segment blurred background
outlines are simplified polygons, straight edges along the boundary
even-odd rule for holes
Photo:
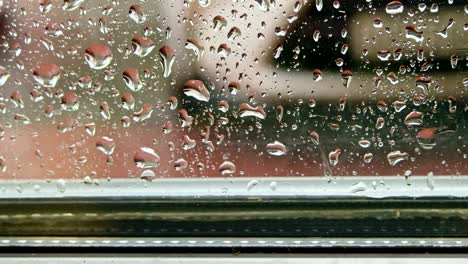
[[[468,38],[467,34],[468,8],[464,2],[407,1],[403,4],[389,1],[341,1],[199,0],[121,1],[47,0],[33,1],[2,1],[1,7],[0,100],[0,174],[2,179],[80,179],[91,184],[99,179],[122,178],[209,177],[264,176],[385,176],[390,175],[410,177],[433,175],[464,175],[468,174],[467,145]],[[110,59],[109,51],[113,59],[100,70],[92,67],[96,62]],[[202,81],[203,86],[190,87],[190,80]],[[44,79],[53,81],[59,78],[55,85],[44,85]]]

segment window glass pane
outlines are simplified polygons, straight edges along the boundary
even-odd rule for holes
[[[0,106],[0,173],[2,179],[75,179],[92,184],[101,179],[132,178],[148,180],[171,177],[308,176],[404,176],[409,180],[414,175],[467,175],[467,72],[468,44],[467,5],[461,1],[313,1],[233,0],[87,1],[81,0],[1,1]]]

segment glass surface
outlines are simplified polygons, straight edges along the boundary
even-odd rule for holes
[[[468,86],[468,6],[464,1],[448,0],[441,1],[207,0],[110,1],[60,0],[0,0],[0,247],[79,247],[83,246],[110,247],[335,247],[466,247],[468,243],[468,161],[467,93]]]
[[[141,178],[147,180],[170,177],[304,176],[463,175],[468,174],[467,149],[468,36],[467,31],[468,6],[462,1],[316,1],[227,0],[161,1],[19,1],[1,1],[1,72],[0,123],[1,131],[0,168],[2,179],[77,179],[89,183],[108,178]]]

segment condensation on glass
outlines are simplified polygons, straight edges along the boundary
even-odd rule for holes
[[[102,1],[68,0],[54,1],[3,0],[1,4],[0,103],[0,176],[2,180],[25,179],[53,179],[64,185],[66,180],[75,179],[87,184],[96,184],[105,179],[130,178],[149,180],[172,177],[306,176],[401,176],[468,175],[467,149],[468,37],[468,5],[460,0],[437,1],[217,0]]]

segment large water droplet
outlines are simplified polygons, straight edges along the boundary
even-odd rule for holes
[[[93,69],[102,69],[108,66],[111,62],[113,58],[112,52],[108,46],[104,44],[100,43],[96,43],[91,45],[85,50],[85,59],[89,66]]]
[[[240,104],[238,113],[239,117],[243,118],[246,117],[255,117],[261,119],[265,119],[266,117],[266,113],[263,108],[262,106],[253,107],[246,103],[241,103],[243,104]]]
[[[286,155],[287,150],[286,146],[282,143],[278,141],[275,141],[266,145],[266,149],[267,153],[273,156],[281,156]]]
[[[72,92],[68,92],[64,94],[61,100],[61,108],[66,111],[74,111],[78,110],[79,106],[79,98],[76,93]]]
[[[160,62],[163,69],[163,76],[166,78],[170,76],[172,69],[173,64],[175,60],[175,53],[173,49],[168,46],[164,46],[159,50]]]
[[[148,55],[155,47],[155,46],[154,42],[150,39],[141,36],[137,36],[132,39],[132,43],[133,53],[139,57],[144,57]]]
[[[71,11],[76,9],[86,0],[64,0],[64,2],[62,6],[62,9],[66,11]]]
[[[222,175],[231,174],[235,173],[236,171],[236,167],[234,163],[230,161],[225,161],[219,166],[218,170]]]
[[[143,86],[143,84],[141,80],[137,69],[135,68],[129,68],[125,69],[122,76],[123,78],[124,83],[126,84],[127,88],[135,92],[141,90]]]
[[[129,7],[129,18],[138,24],[144,23],[146,20],[146,16],[141,5],[136,4]]]
[[[42,86],[45,87],[55,87],[55,86],[60,78],[61,74],[61,70],[60,69],[56,64],[48,63],[43,63],[33,71],[33,76],[34,80]]]
[[[101,137],[96,140],[96,148],[102,152],[107,155],[111,155],[115,149],[116,144],[112,138],[106,137]]]
[[[192,97],[200,101],[208,102],[210,98],[210,93],[202,81],[198,80],[189,80],[184,84],[184,88],[183,90],[185,95]]]
[[[393,166],[394,166],[401,162],[409,159],[409,154],[405,152],[397,151],[392,151],[394,152],[390,152],[387,156],[387,159],[390,165]]]
[[[153,168],[159,166],[160,162],[160,158],[156,152],[151,148],[147,147],[142,147],[138,150],[137,150],[134,156],[134,162],[137,167],[142,168]]]
[[[399,1],[391,1],[393,2],[389,2],[386,6],[386,10],[385,8],[387,14],[395,15],[396,14],[402,13],[404,10],[404,5]]]
[[[422,125],[423,121],[422,119],[423,113],[421,112],[416,111],[412,111],[405,117],[404,124],[408,126],[415,126]]]

